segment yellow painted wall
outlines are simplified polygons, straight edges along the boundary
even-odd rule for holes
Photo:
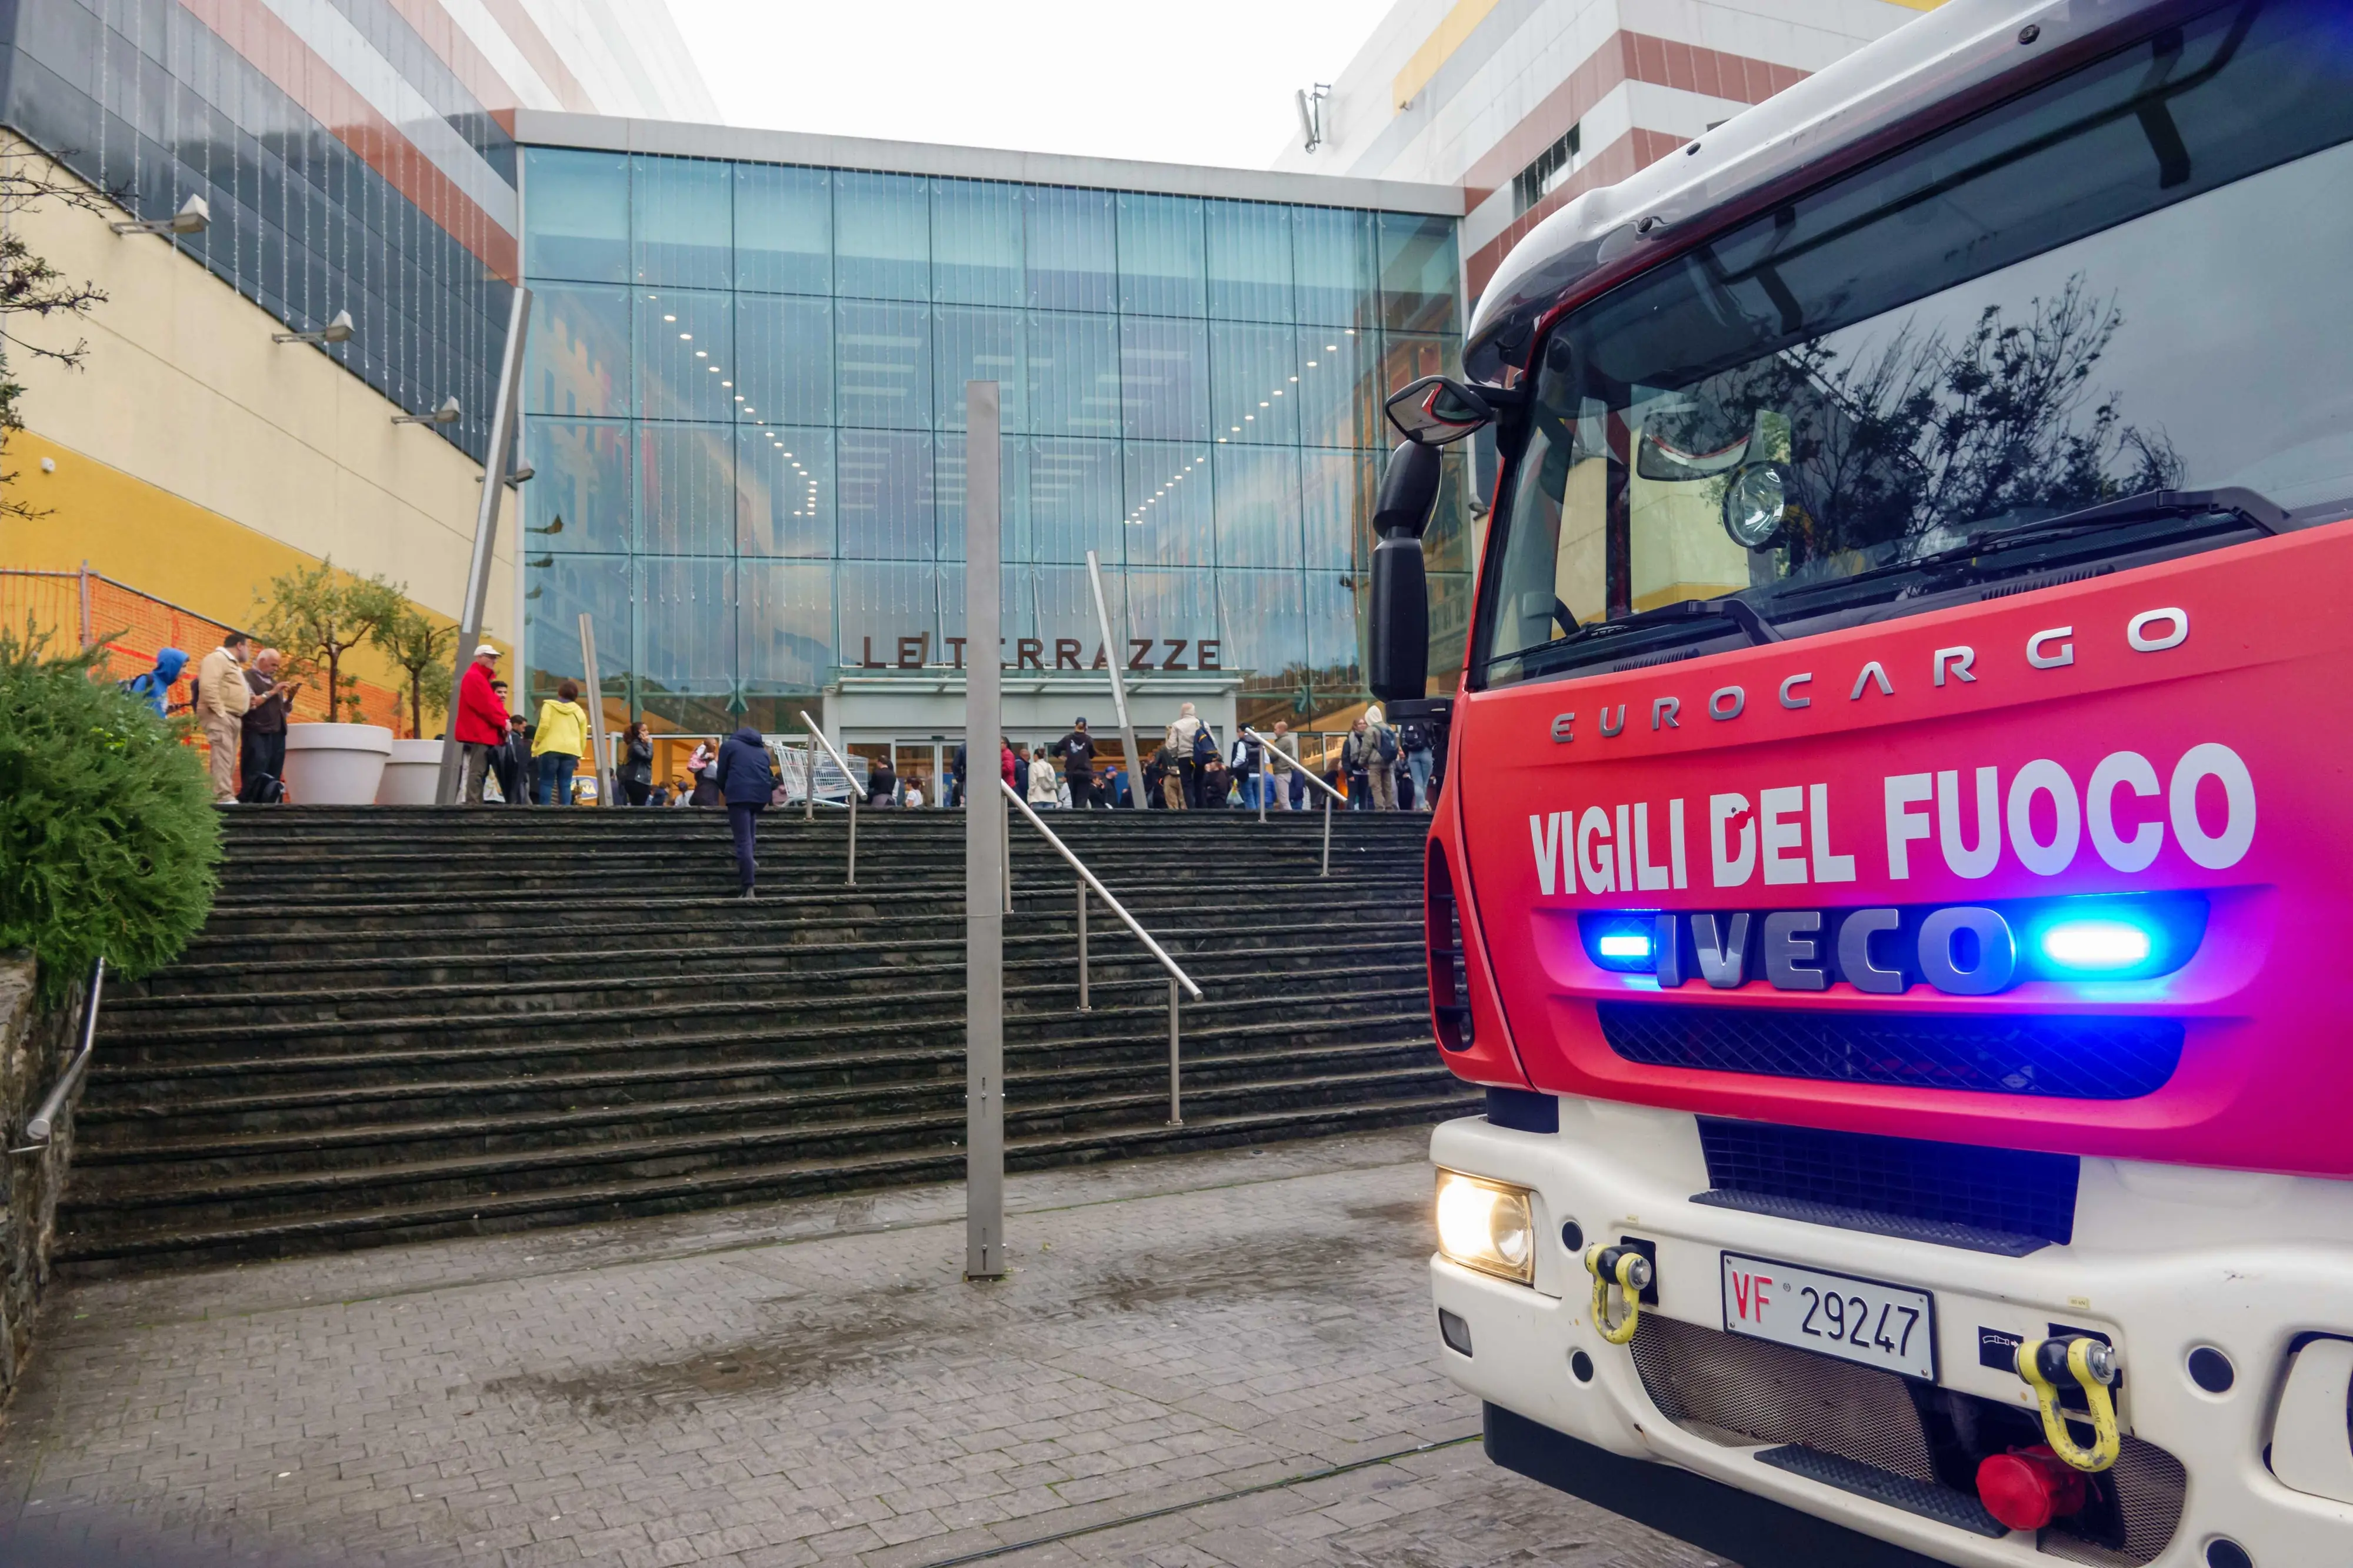
[[[286,327],[159,237],[112,235],[106,216],[50,204],[10,219],[34,249],[71,278],[91,279],[111,296],[83,320],[11,320],[11,331],[35,342],[59,348],[87,342],[79,370],[12,350],[9,369],[26,388],[21,405],[27,428],[6,444],[11,495],[47,513],[31,521],[0,517],[0,565],[91,569],[232,626],[256,619],[256,595],[272,576],[329,556],[339,567],[406,584],[412,601],[444,620],[459,611],[480,497],[480,466],[429,429],[389,423],[402,410],[316,348],[269,341]],[[507,493],[484,623],[491,641],[512,647],[514,503]],[[371,648],[354,661],[362,679],[382,681],[389,672]]]
[[[1459,0],[1392,80],[1392,99],[1395,108],[1401,113],[1477,26],[1493,11],[1499,0]]]

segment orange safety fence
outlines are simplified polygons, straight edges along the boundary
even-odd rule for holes
[[[178,647],[189,656],[188,667],[171,695],[174,713],[187,711],[193,701],[195,667],[230,628],[227,625],[90,571],[51,571],[0,567],[0,627],[21,637],[28,623],[67,647],[85,647],[103,637],[111,675],[121,680],[150,671],[164,647]],[[390,689],[362,681],[356,689],[364,722],[384,724],[406,734],[406,723],[395,721],[406,703]],[[290,716],[299,722],[328,719],[324,688],[316,680],[307,683],[294,700]],[[190,742],[206,750],[199,733]]]

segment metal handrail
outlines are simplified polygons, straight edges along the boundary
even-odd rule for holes
[[[1346,800],[1294,752],[1285,752],[1292,763],[1292,771],[1300,773],[1327,798],[1323,802],[1322,856],[1320,876],[1329,878],[1332,806],[1336,801],[1345,809]],[[1267,780],[1274,775],[1266,769],[1266,755],[1277,749],[1275,738],[1263,735],[1245,725],[1241,733],[1260,742],[1261,746],[1259,817],[1262,824],[1266,819],[1265,805],[1268,790]]]
[[[808,732],[821,744],[840,768],[849,784],[848,799],[848,851],[846,886],[855,887],[859,788],[858,782],[846,759],[804,710],[798,715]],[[812,763],[806,795],[812,802],[815,795],[815,769]],[[814,814],[812,805],[805,812],[805,817]]]
[[[1091,889],[1127,927],[1168,973],[1170,1125],[1181,1125],[1179,986],[1198,1001],[1203,994],[1200,988],[1033,810],[1021,795],[999,777],[1000,789],[1047,842],[1068,862],[1080,878],[1079,926],[1079,971],[1082,1010],[1088,1010],[1087,952],[1085,942],[1085,892]]]
[[[12,1154],[45,1152],[50,1145],[54,1125],[70,1094],[88,1068],[94,1048],[94,1038],[105,973],[105,960],[101,957],[95,962],[85,1012],[85,1020],[81,1044],[58,1081],[26,1125],[26,1146],[9,1150]]]

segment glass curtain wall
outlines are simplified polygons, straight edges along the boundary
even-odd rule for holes
[[[808,696],[837,677],[955,667],[964,658],[965,383],[994,379],[1003,388],[1004,659],[1018,670],[1091,669],[1103,650],[1083,568],[1090,548],[1102,559],[1112,616],[1131,667],[1240,673],[1245,721],[1308,722],[1361,704],[1367,521],[1389,432],[1378,406],[1388,387],[1458,363],[1461,314],[1454,220],[1419,216],[851,171],[533,148],[525,150],[524,271],[536,298],[524,395],[527,674],[535,695],[580,672],[578,616],[593,615],[607,700],[668,731],[786,730]],[[1430,536],[1439,626],[1433,664],[1450,682],[1461,649],[1444,606],[1468,601],[1468,489],[1457,476]]]

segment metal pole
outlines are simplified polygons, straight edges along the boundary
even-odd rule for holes
[[[1146,804],[1142,795],[1141,773],[1142,760],[1137,753],[1137,742],[1125,700],[1121,647],[1113,637],[1103,593],[1096,552],[1090,550],[1086,554],[1089,576],[1125,754],[1127,781],[1132,808],[1144,809]]]
[[[1254,785],[1258,801],[1258,819],[1261,825],[1264,825],[1267,819],[1267,803],[1269,773],[1268,769],[1268,752],[1266,747],[1262,742],[1260,747],[1259,768],[1254,776]]]
[[[1011,840],[1010,828],[1011,812],[1001,801],[997,802],[1000,814],[1000,857],[1003,868],[1003,912],[1008,915],[1013,914],[1013,881],[1011,865]]]
[[[855,887],[858,806],[861,792],[846,759],[833,745],[805,710],[798,715],[812,737],[809,789],[813,797],[816,773],[815,745],[821,744],[843,772],[848,788],[848,813],[849,816],[848,854],[845,886]]]
[[[476,530],[453,666],[452,706],[480,637],[496,540],[499,509],[503,499],[521,382],[522,352],[528,329],[531,289],[519,284],[514,289],[490,432]],[[435,800],[443,806],[457,803],[460,778],[460,749],[455,741],[455,716],[453,711],[438,775]],[[522,659],[522,626],[514,627],[512,691],[519,699],[527,699]],[[523,570],[520,548],[515,562],[518,582]]]
[[[1182,1126],[1179,1065],[1180,1058],[1179,1018],[1180,994],[1177,984],[1172,977],[1168,984],[1169,1053],[1169,1108],[1168,1126]]]
[[[966,1279],[996,1279],[1007,1272],[1003,1210],[1004,1145],[1003,914],[998,905],[1007,838],[1001,810],[987,812],[967,799],[965,823],[966,1024],[967,1079],[965,1145],[967,1152]],[[997,773],[993,758],[984,759],[985,738],[1001,732],[1000,670],[998,662],[1000,550],[1000,386],[995,382],[966,383],[965,527],[967,672],[965,724],[971,784]]]
[[[816,771],[815,759],[817,752],[816,742],[811,739],[804,747],[803,769],[804,773],[804,823],[813,823]]]
[[[1322,867],[1318,875],[1328,878],[1331,838],[1332,815],[1332,803],[1327,795],[1323,802]]]
[[[595,644],[591,612],[583,611],[578,617],[584,667],[587,679],[594,767],[597,791],[597,803],[600,807],[613,805],[608,773],[609,748],[602,700],[601,677]]]
[[[1078,1010],[1082,1012],[1091,1011],[1088,959],[1088,900],[1086,884],[1082,878],[1075,881],[1076,898],[1078,981]]]
[[[845,886],[856,887],[856,864],[858,836],[858,814],[860,791],[854,776],[845,768],[845,773],[849,780],[848,797],[848,836],[846,878]]]
[[[91,575],[88,561],[84,560],[81,563],[79,574],[79,646],[87,649],[94,640],[90,583]]]

